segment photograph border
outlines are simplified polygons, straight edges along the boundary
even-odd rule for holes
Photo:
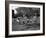
[[[45,3],[39,2],[30,2],[18,1],[5,1],[5,37],[19,37],[30,36],[34,36],[45,35]],[[43,33],[32,34],[28,34],[16,35],[9,35],[9,9],[8,11],[9,7],[9,4],[16,4],[14,3],[26,4],[30,4],[39,5],[43,5]]]

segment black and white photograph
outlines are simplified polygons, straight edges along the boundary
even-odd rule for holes
[[[43,16],[44,17],[43,15],[45,14],[42,12],[44,12],[43,8],[44,10],[43,6],[44,8],[43,4],[45,3],[35,3],[35,4],[27,2],[22,2],[24,3],[20,2],[22,3],[9,3],[8,11],[9,13],[8,17],[9,15],[8,19],[9,17],[8,26],[8,32],[9,34],[7,35],[23,35],[27,34],[26,35],[30,34],[31,36],[31,34],[34,35],[32,34],[36,35],[34,34],[39,35],[41,34],[42,35],[44,31],[44,22],[43,24],[44,20]]]
[[[40,8],[37,8],[33,7],[35,8],[31,7],[33,8],[29,7],[14,7],[16,8],[12,9],[12,31],[27,31],[31,30],[29,31],[34,30],[40,30]]]

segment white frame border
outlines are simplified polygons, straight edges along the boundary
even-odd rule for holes
[[[29,4],[31,5],[27,4],[28,5],[24,4],[9,4],[9,35],[16,35],[27,34],[34,34],[39,33],[43,33],[43,6],[41,5],[33,5]],[[12,13],[11,9],[12,11],[12,6],[21,7],[33,7],[40,8],[40,30],[32,31],[13,31],[12,33]]]

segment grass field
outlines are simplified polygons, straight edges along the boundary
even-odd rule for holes
[[[14,18],[12,20],[12,31],[21,31],[32,30],[40,30],[40,23],[28,24],[20,24],[16,22]]]

